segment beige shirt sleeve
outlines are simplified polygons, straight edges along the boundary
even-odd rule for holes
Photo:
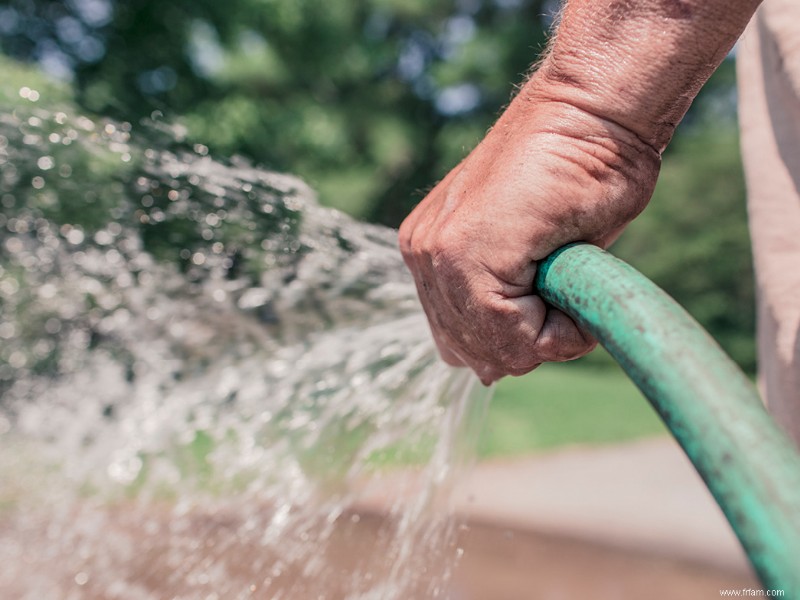
[[[766,0],[757,13],[741,41],[737,57],[742,148],[748,192],[748,205],[757,285],[759,384],[768,408],[800,447],[800,3],[795,0]]]

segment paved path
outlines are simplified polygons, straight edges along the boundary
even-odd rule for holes
[[[456,487],[455,500],[457,512],[473,520],[503,524],[519,528],[609,544],[619,547],[650,552],[738,571],[748,569],[747,560],[726,519],[689,461],[672,438],[658,438],[638,442],[598,448],[576,448],[520,459],[483,462],[476,466],[469,476]]]
[[[468,521],[511,531],[522,531],[609,547],[623,551],[710,567],[749,576],[752,572],[742,549],[721,511],[679,446],[670,437],[659,437],[631,443],[599,447],[576,447],[525,457],[481,462],[457,482],[452,499],[456,513]],[[388,507],[405,505],[419,494],[418,479],[411,473],[395,473],[373,482],[356,507],[382,513]]]

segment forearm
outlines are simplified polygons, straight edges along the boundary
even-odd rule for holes
[[[537,262],[566,243],[581,240],[606,247],[648,202],[656,181],[661,153],[697,92],[736,41],[758,5],[758,0],[568,0],[554,44],[543,62],[482,142],[430,192],[403,224],[399,233],[401,251],[415,278],[437,344],[447,362],[470,366],[486,384],[506,374],[523,374],[545,361],[572,359],[590,350],[593,342],[567,316],[537,298],[533,285]]]
[[[537,71],[520,92],[516,102],[561,101],[617,124],[631,131],[643,141],[660,152],[665,147],[698,91],[728,53],[759,5],[761,0],[567,0],[552,48]]]

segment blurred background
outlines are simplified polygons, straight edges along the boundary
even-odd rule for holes
[[[431,186],[470,151],[493,122],[543,48],[559,4],[556,0],[121,0],[5,0],[0,3],[0,40],[3,96],[10,102],[32,77],[61,102],[76,105],[79,112],[136,124],[143,118],[163,120],[181,127],[189,144],[199,144],[220,156],[242,155],[267,168],[299,175],[318,191],[320,201],[363,220],[396,227]],[[702,91],[666,153],[661,178],[651,205],[611,249],[682,303],[751,376],[755,371],[753,282],[736,120],[735,55],[731,55]],[[660,421],[614,363],[601,350],[571,365],[547,365],[532,375],[499,383],[479,445],[481,459],[516,457],[577,444],[592,446],[666,435]]]
[[[6,0],[0,4],[0,45],[8,61],[24,64],[60,81],[83,112],[133,122],[155,114],[185,127],[189,141],[206,145],[214,155],[243,155],[268,168],[298,174],[318,190],[321,202],[368,221],[396,227],[423,195],[481,139],[542,49],[559,3],[555,0],[226,0],[177,0],[167,3],[150,0]],[[740,165],[736,124],[735,59],[731,55],[701,93],[665,155],[663,173],[651,205],[614,246],[613,252],[645,273],[685,306],[747,372],[754,373],[754,299],[743,181]],[[570,368],[570,386],[564,387],[558,366],[535,378],[501,383],[482,449],[488,455],[520,451],[586,436],[588,441],[605,441],[652,432],[660,427],[651,414],[634,419],[642,404],[610,362],[599,353]],[[558,411],[563,432],[520,431],[518,437],[497,433],[500,420],[516,423],[517,428],[554,416],[544,412],[519,420],[519,411]],[[597,427],[579,383],[585,376],[608,427]],[[539,396],[554,399],[546,408],[517,403],[517,397],[528,397],[529,384],[546,388]],[[608,411],[619,401],[620,416]],[[566,415],[575,400],[577,415]],[[632,396],[630,407],[619,398]]]

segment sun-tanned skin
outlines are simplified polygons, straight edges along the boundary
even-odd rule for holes
[[[565,243],[583,240],[606,248],[648,203],[658,175],[660,156],[695,95],[730,50],[760,3],[756,0],[570,0],[563,9],[557,34],[548,54],[481,143],[429,193],[399,228],[401,249],[414,278],[440,352],[448,363],[471,367],[486,385],[506,375],[522,375],[544,362],[574,359],[590,351],[596,343],[562,312],[547,306],[531,292],[537,262]]]

